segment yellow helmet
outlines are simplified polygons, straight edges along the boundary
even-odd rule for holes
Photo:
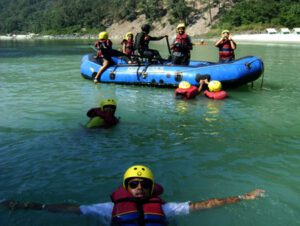
[[[108,39],[108,33],[104,31],[105,32],[101,32],[99,33],[99,37],[100,41],[102,39]]]
[[[109,105],[114,106],[116,107],[117,105],[116,101],[113,99],[105,99],[107,100],[102,100],[100,104],[100,108],[103,110],[104,107]]]
[[[130,178],[142,178],[149,179],[151,182],[152,180],[152,191],[154,187],[154,177],[152,172],[148,167],[141,165],[135,165],[128,168],[124,174],[123,179],[123,187],[126,188],[126,180]]]
[[[186,28],[185,24],[183,23],[181,23],[177,25],[176,29],[178,30],[180,28]]]
[[[185,81],[181,81],[179,84],[179,88],[183,89],[187,89],[191,87],[191,84],[189,82]]]
[[[208,87],[210,92],[216,92],[221,91],[222,87],[222,85],[220,81],[212,80],[214,81],[210,81],[208,85]]]
[[[127,32],[125,36],[125,39],[128,40],[130,35],[131,36],[133,37],[133,33],[131,32]]]
[[[229,30],[223,30],[221,34],[222,36],[224,33],[228,33],[229,34],[230,33]]]

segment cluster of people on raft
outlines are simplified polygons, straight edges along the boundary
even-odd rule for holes
[[[149,35],[151,27],[148,23],[141,26],[141,32],[137,33],[135,38],[133,32],[128,32],[125,36],[122,42],[122,53],[112,49],[112,42],[109,38],[108,33],[104,31],[99,33],[99,40],[94,44],[98,51],[97,54],[97,59],[101,62],[102,66],[94,78],[94,83],[99,83],[102,73],[110,66],[116,63],[112,60],[112,56],[120,56],[126,58],[128,63],[136,62],[140,58],[146,58],[150,63],[157,62],[163,63],[165,61],[157,50],[148,48],[150,41],[156,41],[161,40],[164,38],[168,38],[168,35],[156,37]],[[184,23],[180,23],[176,28],[177,32],[176,36],[172,40],[170,45],[171,53],[171,60],[173,65],[190,65],[191,50],[193,49],[193,44],[190,36],[185,32],[186,26]],[[221,34],[221,39],[216,42],[215,46],[219,48],[219,63],[226,63],[235,59],[234,51],[236,48],[236,44],[232,38],[228,30],[223,30]]]
[[[128,62],[133,62],[136,56],[147,58],[150,61],[164,61],[157,50],[151,49],[149,47],[149,42],[160,40],[168,36],[153,37],[149,35],[151,27],[148,23],[141,26],[141,32],[136,35],[134,41],[134,36],[132,32],[128,32],[122,42],[122,53],[116,50],[112,49],[112,42],[108,37],[108,32],[101,32],[99,35],[99,40],[94,44],[97,49],[97,59],[101,62],[102,66],[94,78],[94,82],[98,83],[100,76],[106,68],[114,64],[111,56],[116,56],[127,57]],[[181,81],[178,87],[175,91],[175,97],[178,98],[189,99],[193,98],[203,90],[206,97],[213,99],[224,99],[228,95],[222,88],[221,82],[217,81],[209,81],[209,78],[199,80],[199,87],[193,86],[188,81]],[[87,113],[87,115],[90,119],[86,125],[87,128],[109,128],[117,124],[119,120],[115,115],[117,105],[115,100],[111,99],[101,100],[100,107],[90,109]],[[173,39],[170,46],[172,53],[171,57],[173,65],[189,65],[191,53],[193,46],[191,38],[185,31],[186,27],[184,23],[180,23],[177,27],[177,35]],[[221,63],[229,62],[229,61],[234,60],[234,49],[236,48],[236,44],[232,39],[228,30],[224,30],[222,33],[222,38],[215,43],[215,46],[219,48],[219,59]]]
[[[253,200],[264,196],[265,191],[261,189],[255,189],[247,193],[230,197],[222,198],[212,198],[204,201],[168,202],[164,201],[161,197],[164,191],[163,187],[155,181],[153,173],[147,166],[141,165],[133,165],[126,170],[123,176],[122,184],[110,195],[112,201],[88,205],[66,204],[45,204],[33,202],[20,202],[13,200],[6,200],[0,203],[11,210],[22,209],[44,211],[48,211],[54,213],[72,213],[82,215],[98,216],[102,223],[106,225],[135,226],[151,226],[167,225],[176,215],[187,215],[195,211],[205,210],[225,205],[249,200]]]

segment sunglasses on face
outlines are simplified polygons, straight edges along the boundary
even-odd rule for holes
[[[144,180],[142,181],[130,181],[128,184],[131,189],[133,189],[137,188],[139,184],[140,184],[142,188],[146,189],[150,189],[152,186],[152,182],[148,181],[144,181]]]
[[[114,110],[117,108],[115,106],[111,105],[107,105],[102,108],[105,110]]]

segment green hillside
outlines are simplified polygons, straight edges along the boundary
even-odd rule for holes
[[[173,24],[180,21],[184,21],[189,24],[193,24],[204,11],[221,4],[220,13],[212,21],[213,27],[225,26],[229,28],[242,28],[254,26],[265,26],[269,25],[276,26],[293,27],[300,26],[300,5],[299,0],[233,0],[229,1],[221,0],[204,0],[200,1],[170,0],[13,0],[0,0],[0,34],[15,33],[27,33],[29,32],[47,34],[84,33],[94,33],[109,26],[114,23],[123,20],[133,21],[140,15],[144,14],[149,22],[158,21],[163,17],[167,16],[170,23]],[[198,4],[205,6],[200,9],[195,6]]]

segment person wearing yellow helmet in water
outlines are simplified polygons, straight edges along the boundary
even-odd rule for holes
[[[170,47],[172,50],[172,63],[175,65],[189,65],[191,53],[190,53],[193,48],[193,45],[190,36],[185,33],[185,31],[186,27],[184,23],[180,23],[177,27],[177,35],[172,39]]]
[[[101,101],[100,106],[100,107],[90,109],[87,113],[87,115],[90,119],[88,123],[86,125],[87,128],[109,128],[115,125],[119,122],[118,118],[115,117],[115,113],[117,105],[115,100],[113,99],[108,99]]]
[[[170,219],[177,215],[186,215],[194,211],[203,210],[221,206],[227,204],[236,203],[245,200],[252,200],[264,196],[265,191],[260,189],[256,189],[250,192],[240,195],[224,198],[214,198],[203,201],[191,202],[166,202],[162,200],[160,196],[163,194],[163,187],[155,182],[153,173],[149,168],[143,165],[135,165],[128,168],[124,174],[122,185],[111,194],[111,202],[102,203],[87,205],[65,204],[45,204],[28,202],[23,203],[12,200],[6,200],[1,203],[10,209],[28,209],[43,210],[51,212],[55,212],[72,213],[95,216],[98,216],[104,225],[114,225],[149,226],[153,225],[157,226],[162,225],[166,225]]]
[[[207,79],[201,79],[199,82],[198,92],[200,92],[205,89],[207,89],[211,92],[217,92],[222,90],[222,86],[221,82],[215,80],[211,81],[208,80],[210,79],[205,78]]]
[[[221,39],[216,42],[215,45],[218,49],[219,47],[219,62],[222,63],[227,63],[234,60],[235,58],[234,50],[236,49],[236,45],[237,46],[230,33],[229,30],[223,30],[221,34]]]
[[[221,100],[227,97],[228,96],[226,91],[222,90],[222,84],[220,81],[214,80],[209,81],[209,79],[207,78],[205,79],[201,79],[199,82],[198,92],[200,93],[203,89],[204,91],[204,95],[209,98],[212,99]]]

